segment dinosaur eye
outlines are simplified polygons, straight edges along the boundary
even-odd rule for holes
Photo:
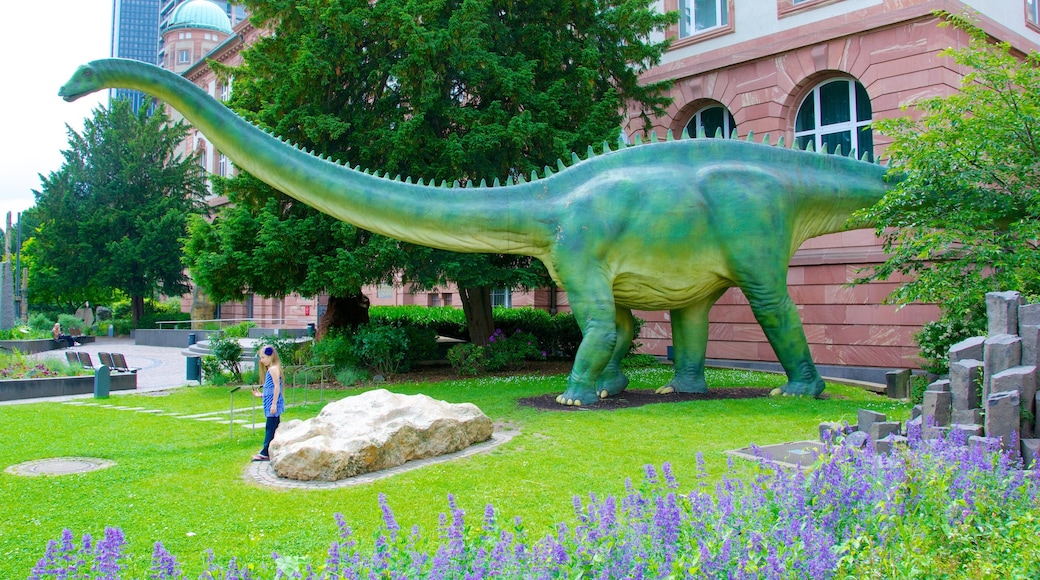
[[[88,77],[92,76],[93,72],[93,71],[88,69],[83,72],[84,76]]]

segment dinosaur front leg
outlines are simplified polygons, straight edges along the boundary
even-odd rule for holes
[[[672,310],[671,315],[675,372],[674,378],[666,385],[656,390],[659,395],[675,392],[690,393],[706,393],[707,389],[704,373],[709,324],[708,315],[711,307],[724,290],[716,293],[703,301],[680,309]]]
[[[621,361],[628,354],[635,331],[635,321],[630,309],[617,306],[615,315],[616,331],[616,341],[611,357],[596,383],[596,392],[600,398],[617,395],[624,391],[630,382],[621,370]]]
[[[616,311],[613,297],[609,283],[605,280],[592,280],[585,278],[581,284],[570,283],[567,287],[572,309],[583,335],[569,379],[567,390],[556,399],[558,403],[569,405],[579,405],[590,404],[598,401],[597,382],[614,354],[617,338]]]

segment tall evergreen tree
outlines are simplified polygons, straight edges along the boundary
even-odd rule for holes
[[[315,152],[380,172],[434,181],[489,182],[556,165],[556,160],[618,138],[625,107],[631,102],[646,113],[659,113],[668,102],[662,95],[664,83],[640,84],[639,73],[659,61],[666,44],[647,40],[675,18],[654,11],[650,0],[303,0],[245,0],[255,23],[273,31],[243,52],[244,66],[219,71],[233,80],[232,107],[252,121]],[[244,174],[225,184],[234,208],[227,209],[212,225],[197,223],[192,234],[200,242],[189,251],[193,276],[218,297],[240,296],[248,290],[261,293],[313,292],[323,290],[354,303],[361,284],[388,281],[399,271],[406,282],[428,287],[448,281],[459,285],[473,342],[484,343],[491,332],[491,290],[495,287],[532,287],[549,283],[542,266],[525,257],[453,254],[400,244],[335,223]],[[231,259],[266,253],[284,276],[279,280],[262,280],[256,268],[238,269],[231,280],[216,275]],[[266,252],[273,240],[257,224],[283,232],[294,250],[279,257]]]
[[[200,211],[205,188],[198,166],[193,160],[175,154],[188,129],[183,123],[173,124],[160,110],[150,116],[146,110],[135,113],[127,101],[115,101],[109,109],[98,108],[79,134],[69,129],[69,149],[63,152],[65,160],[60,169],[43,178],[31,216],[39,223],[26,249],[31,263],[29,294],[31,301],[73,305],[106,299],[118,290],[130,297],[135,326],[143,312],[144,299],[158,292],[176,296],[189,290],[183,266],[181,238],[185,237],[187,215]]]

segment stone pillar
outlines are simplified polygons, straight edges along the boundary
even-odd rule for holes
[[[1021,361],[1021,339],[1018,335],[1002,334],[986,338],[984,345],[984,371],[982,400],[986,400],[991,392],[990,383],[992,375],[1019,365]]]
[[[988,336],[991,337],[1004,334],[1013,335],[1018,335],[1018,311],[1022,301],[1020,293],[1013,292],[991,292],[986,294],[987,317],[988,323]]]
[[[971,359],[978,360],[983,360],[984,352],[984,345],[986,337],[978,336],[965,339],[951,346],[948,353],[950,363]]]
[[[1017,392],[1021,401],[1022,417],[1019,432],[1021,438],[1032,438],[1034,433],[1036,387],[1036,367],[1030,366],[1017,366],[993,375],[991,386],[991,393],[1008,392]]]
[[[10,261],[6,260],[0,263],[0,329],[9,329],[15,327],[17,316],[15,311],[14,296],[14,284],[12,270],[12,265]]]
[[[1013,391],[992,393],[986,400],[985,430],[988,437],[1000,439],[1002,449],[1016,457],[1020,456],[1020,398],[1018,393]]]
[[[886,421],[886,415],[883,413],[872,411],[865,409],[859,409],[857,415],[858,422],[856,428],[858,431],[869,432],[870,427],[873,423]]]
[[[983,369],[984,365],[982,361],[973,359],[968,359],[950,363],[950,371],[949,378],[954,410],[967,410],[979,408],[981,403],[981,396]]]
[[[928,390],[923,393],[923,425],[925,428],[932,427],[946,427],[951,424],[952,414],[952,394],[948,391],[934,390],[930,386]]]
[[[902,369],[897,371],[891,371],[886,373],[886,396],[895,399],[909,399],[910,393],[911,373],[910,369]]]

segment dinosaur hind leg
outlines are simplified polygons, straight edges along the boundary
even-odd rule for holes
[[[705,300],[689,306],[671,311],[672,330],[674,347],[675,374],[673,379],[666,385],[656,390],[659,395],[675,392],[690,393],[703,393],[708,391],[705,379],[705,362],[708,337],[708,314],[711,307],[726,290],[722,289]]]
[[[624,391],[630,382],[621,370],[621,360],[628,354],[635,330],[634,318],[630,309],[617,306],[615,318],[616,326],[616,342],[610,359],[596,383],[596,392],[600,398],[617,395]]]

